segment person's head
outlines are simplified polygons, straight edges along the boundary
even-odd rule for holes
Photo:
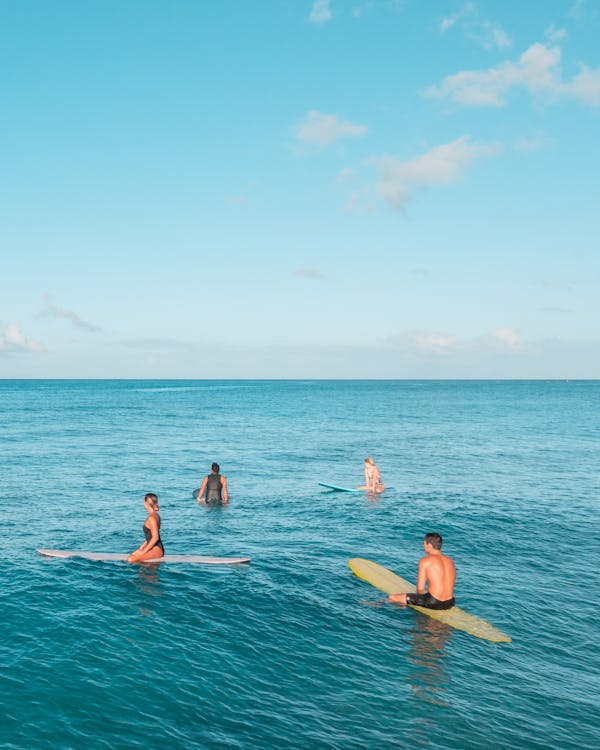
[[[373,466],[375,465],[374,459],[370,456],[369,456],[364,459],[364,461],[365,463],[370,465]]]
[[[424,538],[424,545],[430,545],[436,550],[441,550],[443,541],[441,535],[436,532],[431,533],[427,533]]]
[[[159,510],[158,498],[156,494],[152,493],[147,493],[144,498],[144,502],[151,510],[155,511]]]
[[[220,470],[220,467],[218,463],[214,462],[213,461],[211,468],[213,473],[214,473],[218,474]]]

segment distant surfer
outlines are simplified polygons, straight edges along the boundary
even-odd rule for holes
[[[132,563],[159,558],[164,556],[164,547],[160,535],[160,517],[158,513],[159,507],[157,494],[149,493],[144,496],[144,506],[149,515],[143,525],[143,531],[145,536],[145,540],[140,547],[131,554],[128,558],[128,562]]]
[[[203,480],[199,490],[197,499],[200,504],[219,504],[228,505],[228,493],[226,477],[220,474],[220,467],[218,463],[214,462],[211,467],[211,474],[207,475]]]
[[[437,610],[444,610],[452,608],[455,604],[453,594],[456,575],[456,570],[453,560],[441,552],[442,544],[442,536],[438,533],[427,533],[424,538],[423,546],[427,556],[420,559],[418,567],[417,593],[392,594],[387,598],[391,602],[405,605],[409,604]]]
[[[384,491],[385,487],[381,479],[380,469],[376,465],[373,458],[369,456],[364,461],[364,465],[365,485],[358,488],[373,494],[378,494]]]

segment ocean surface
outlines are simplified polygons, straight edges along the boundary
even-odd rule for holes
[[[600,381],[4,381],[0,381],[0,748],[14,750],[76,749],[433,748],[597,748],[600,744],[599,571]],[[512,635],[512,644],[490,644],[414,612],[381,602],[383,594],[351,574],[346,561],[355,555],[370,558],[414,581],[424,532],[439,531],[459,570],[455,594],[459,605]],[[250,566],[142,565],[42,558],[35,548],[128,552],[142,543],[143,493],[158,493],[166,552],[252,556]],[[378,498],[325,491],[318,481],[357,487],[366,455],[373,455],[390,489]],[[229,508],[201,508],[191,496],[215,460],[231,486]]]

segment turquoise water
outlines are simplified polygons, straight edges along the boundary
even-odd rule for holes
[[[0,381],[1,556],[0,621],[0,747],[5,748],[232,748],[591,748],[599,745],[598,568],[599,427],[600,382],[261,381]],[[456,594],[461,606],[511,634],[514,643],[494,645],[449,628],[411,610],[372,605],[381,593],[351,575],[345,561],[355,555],[371,558],[414,580],[423,532],[439,530],[458,567]],[[142,496],[150,490],[159,495],[167,552],[252,556],[251,566],[147,566],[40,558],[37,547],[111,551],[131,551],[141,542]],[[391,489],[374,502],[361,495],[326,492],[317,481],[352,486],[362,482],[362,460],[372,453]],[[229,508],[202,508],[190,498],[214,459],[220,462],[232,495]]]

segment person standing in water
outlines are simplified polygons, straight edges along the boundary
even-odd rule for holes
[[[164,556],[164,547],[160,535],[160,529],[161,521],[158,513],[159,507],[157,494],[149,493],[144,496],[144,506],[149,515],[143,525],[143,531],[145,536],[145,540],[140,547],[131,554],[128,558],[128,562],[132,563],[159,558]]]
[[[228,505],[228,493],[226,476],[220,475],[220,469],[219,464],[215,462],[211,467],[211,474],[205,477],[198,492],[198,502],[201,504],[219,504]]]
[[[380,469],[376,465],[373,458],[369,456],[364,461],[364,465],[365,485],[358,488],[373,494],[378,494],[384,491],[385,487],[381,479]]]
[[[444,610],[452,608],[456,603],[453,595],[456,576],[456,571],[453,559],[441,553],[442,539],[440,533],[427,533],[424,538],[423,546],[427,555],[419,560],[418,570],[417,593],[390,594],[387,601],[403,605],[409,604],[437,610]]]

